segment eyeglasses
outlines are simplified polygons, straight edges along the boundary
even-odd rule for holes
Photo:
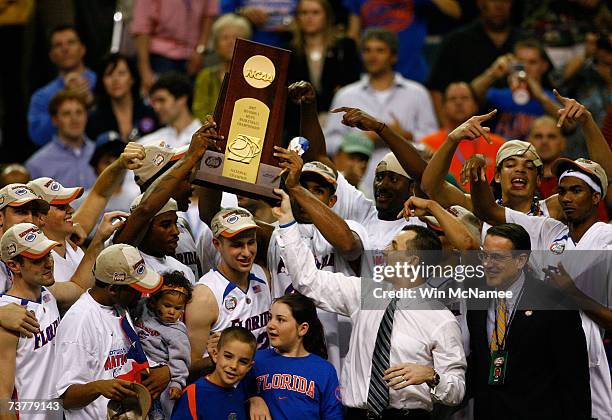
[[[485,263],[489,261],[491,261],[495,263],[502,263],[511,259],[515,256],[512,254],[490,253],[482,251],[478,251],[478,257],[481,262]]]

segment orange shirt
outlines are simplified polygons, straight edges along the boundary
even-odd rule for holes
[[[487,177],[489,181],[493,178],[495,170],[495,159],[498,150],[505,141],[502,137],[491,133],[491,139],[494,144],[488,144],[485,139],[481,137],[475,140],[467,140],[461,141],[455,153],[451,163],[449,173],[454,176],[458,183],[460,180],[460,174],[464,163],[474,154],[481,154],[486,157],[487,165]],[[437,151],[445,140],[448,134],[448,130],[443,128],[438,131],[422,138],[421,142],[424,144],[433,152]],[[469,183],[462,186],[469,191]]]

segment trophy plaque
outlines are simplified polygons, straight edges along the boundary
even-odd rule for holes
[[[231,192],[257,199],[279,199],[272,189],[279,188],[281,168],[275,165],[279,162],[273,155],[275,145],[281,145],[286,98],[286,82],[290,51],[242,39],[237,39],[229,72],[225,76],[214,114],[219,134],[224,135],[225,141],[219,144],[221,152],[208,150],[204,156],[194,183]]]

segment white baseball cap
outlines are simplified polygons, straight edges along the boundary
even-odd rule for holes
[[[216,238],[220,236],[225,237],[232,237],[241,232],[250,229],[256,228],[258,227],[251,213],[245,209],[237,207],[238,208],[231,208],[223,209],[214,216],[211,222],[211,230],[214,237]]]
[[[170,198],[166,203],[155,215],[156,216],[163,213],[172,211],[174,212],[178,211],[178,207],[177,203],[174,199]],[[133,201],[130,206],[130,212],[133,212],[140,204],[144,195],[144,193],[136,197]]]
[[[0,190],[0,210],[8,206],[13,207],[19,207],[31,203],[37,207],[41,211],[46,212],[49,208],[49,204],[35,193],[32,189],[25,184],[13,183],[15,184],[8,184]]]
[[[39,259],[45,256],[55,247],[61,244],[55,241],[49,240],[44,234],[36,225],[29,223],[19,223],[8,229],[2,236],[0,240],[0,250],[2,261],[6,262],[19,255],[32,259]]]
[[[47,177],[42,177],[31,181],[26,185],[51,205],[61,205],[68,204],[81,196],[84,191],[84,187],[79,187],[67,188],[54,179]]]
[[[108,247],[101,252],[97,258],[94,269],[94,275],[96,279],[102,282],[113,285],[129,285],[135,289],[143,293],[152,293],[159,289],[163,283],[163,277],[146,265],[142,256],[138,250],[131,245],[123,244],[115,244]]]
[[[377,165],[375,171],[376,173],[389,171],[403,176],[409,179],[413,179],[403,168],[399,162],[396,156],[391,152],[387,153]]]
[[[523,156],[528,159],[532,160],[533,164],[537,167],[544,166],[535,148],[531,143],[519,140],[511,140],[504,143],[498,150],[496,157],[496,167],[500,165],[505,159],[515,156]]]
[[[142,166],[134,170],[134,175],[136,183],[141,186],[151,179],[165,167],[170,162],[176,161],[185,155],[189,147],[188,145],[177,148],[173,148],[164,141],[144,145],[145,154],[145,158],[142,162]]]
[[[579,158],[573,161],[567,158],[558,158],[553,164],[552,170],[555,176],[560,179],[565,172],[573,170],[585,174],[594,181],[598,181],[599,186],[601,189],[601,198],[605,197],[608,185],[608,179],[605,170],[596,162],[583,158]]]

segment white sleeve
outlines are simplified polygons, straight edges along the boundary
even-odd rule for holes
[[[447,405],[458,405],[462,400],[465,394],[466,386],[465,375],[467,364],[462,342],[462,336],[460,328],[457,321],[454,318],[451,322],[446,322],[439,327],[433,335],[434,341],[432,351],[434,368],[440,377],[440,382],[431,392],[432,396],[435,400]]]
[[[350,184],[341,173],[338,173],[337,187],[336,192],[337,201],[332,208],[333,211],[345,220],[353,220],[364,225],[367,218],[372,217],[372,213],[376,213],[375,203],[366,197],[363,193]]]
[[[60,340],[57,344],[56,363],[55,368],[57,369],[56,388],[56,398],[61,397],[71,385],[78,384],[86,384],[96,380],[91,373],[100,371],[100,366],[98,366],[98,361],[95,355],[91,354],[86,347],[71,338],[67,340]]]
[[[350,230],[357,234],[362,244],[362,249],[365,251],[370,249],[369,243],[368,234],[364,226],[361,224],[352,220],[345,220]]]
[[[219,257],[218,251],[217,251],[212,242],[213,237],[210,228],[206,224],[202,223],[202,231],[200,236],[198,237],[196,247],[202,270],[204,274],[208,273],[211,269],[216,267]]]
[[[566,225],[550,217],[532,216],[511,209],[506,206],[505,211],[506,223],[515,223],[523,226],[530,236],[532,250],[548,250],[551,243],[556,239],[563,235],[568,229]]]
[[[314,300],[318,307],[329,312],[336,313],[350,317],[354,312],[360,308],[361,279],[357,277],[350,277],[340,273],[334,273],[318,270],[315,263],[315,259],[310,249],[301,236],[298,226],[295,222],[290,226],[280,228],[280,234],[277,240],[288,273],[292,280],[293,286],[299,292]]]
[[[422,137],[423,137],[438,130],[438,124],[435,115],[432,100],[427,90],[420,84],[417,91],[419,93],[415,96],[417,109],[416,118],[414,122],[414,128],[413,135],[416,140],[420,142]]]

